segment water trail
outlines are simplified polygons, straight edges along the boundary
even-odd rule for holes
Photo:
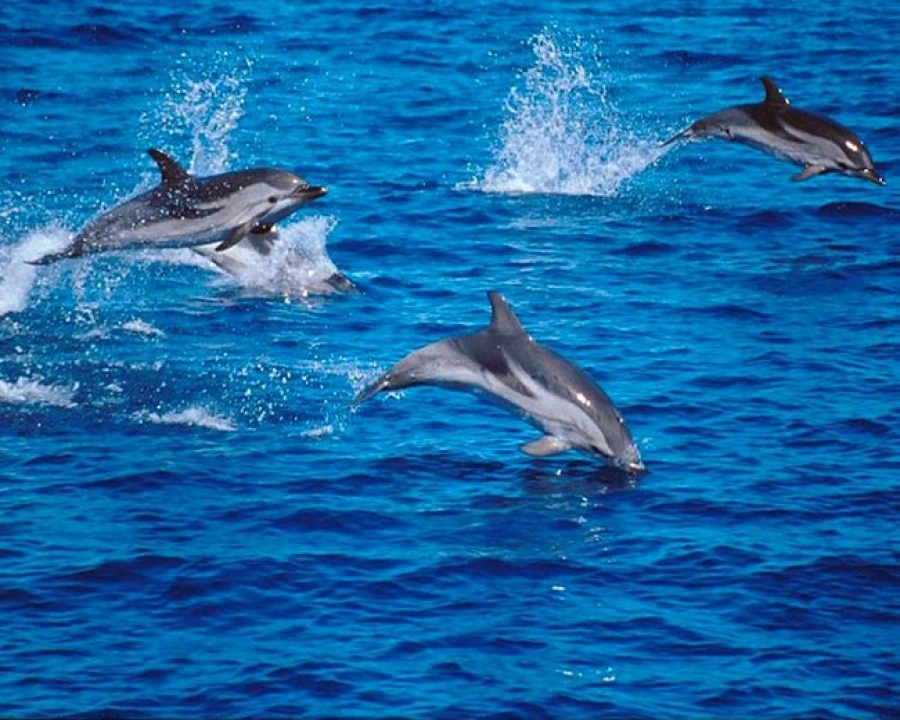
[[[74,395],[77,388],[77,384],[73,387],[67,387],[44,384],[37,379],[28,379],[20,377],[14,382],[10,382],[0,379],[0,403],[9,404],[46,405],[63,408],[71,408],[75,406]]]
[[[135,419],[140,422],[148,422],[152,424],[193,426],[223,432],[231,432],[237,429],[231,420],[215,413],[206,408],[199,406],[191,406],[179,411],[174,411],[160,414],[152,412],[136,415]]]
[[[655,141],[638,139],[607,93],[603,67],[595,48],[577,37],[568,48],[563,46],[548,28],[531,39],[536,63],[521,75],[522,86],[512,87],[505,104],[507,118],[500,129],[499,148],[494,155],[494,161],[481,178],[473,180],[469,186],[486,192],[507,193],[540,193],[606,196],[616,196],[622,184],[656,161],[663,153]]]
[[[70,233],[62,227],[51,225],[27,233],[19,243],[9,246],[0,246],[0,317],[24,310],[37,279],[38,268],[27,262],[39,258],[46,254],[63,249],[69,243]]]

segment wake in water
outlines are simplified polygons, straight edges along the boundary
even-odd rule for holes
[[[600,64],[595,52],[580,39],[574,41],[571,48],[564,48],[546,28],[531,40],[536,63],[521,76],[523,87],[513,87],[506,100],[505,108],[508,116],[500,131],[500,147],[495,153],[494,162],[481,179],[473,180],[469,186],[485,192],[506,193],[542,193],[576,195],[615,196],[623,183],[655,162],[665,152],[656,141],[641,140],[629,131],[622,116],[607,95]]]
[[[77,385],[73,388],[46,384],[36,379],[28,379],[20,377],[14,382],[10,382],[0,379],[0,404],[43,405],[64,408],[71,408],[75,406],[74,394],[77,389]]]
[[[50,226],[30,231],[18,244],[11,246],[0,246],[0,317],[24,310],[26,306],[33,287],[37,279],[38,268],[27,262],[47,254],[61,250],[69,243],[70,233],[60,226]]]

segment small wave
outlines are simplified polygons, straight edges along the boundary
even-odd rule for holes
[[[163,331],[160,330],[151,324],[139,319],[134,319],[123,324],[122,329],[132,333],[149,337],[160,337],[164,335]]]
[[[20,312],[26,308],[39,269],[28,262],[49,253],[63,249],[69,241],[70,233],[59,225],[52,225],[31,231],[16,245],[0,248],[0,317],[12,313]]]
[[[171,412],[161,414],[152,412],[139,415],[137,419],[155,424],[172,425],[189,425],[217,431],[227,432],[236,431],[236,427],[229,419],[216,414],[205,408],[197,406],[191,406],[181,411]]]
[[[202,59],[193,57],[183,59],[192,66],[187,71],[176,70],[172,77],[172,90],[167,93],[165,101],[156,111],[142,119],[150,128],[146,134],[158,141],[160,131],[172,137],[172,145],[180,144],[180,139],[186,136],[191,140],[190,170],[199,175],[217,174],[228,170],[231,158],[228,140],[243,115],[248,82],[252,69],[251,60],[237,60],[233,54],[219,53]]]
[[[36,380],[31,380],[21,377],[12,383],[0,379],[0,403],[12,404],[41,405],[46,405],[63,408],[70,408],[75,407],[74,394],[77,389],[77,384],[70,388],[60,386],[46,385]]]
[[[513,87],[506,101],[507,118],[500,130],[500,146],[491,165],[480,180],[474,180],[464,186],[486,192],[519,194],[541,193],[614,197],[623,183],[659,159],[666,151],[654,141],[641,140],[631,133],[607,94],[606,86],[593,75],[599,71],[596,52],[578,39],[571,49],[560,46],[548,29],[531,39],[536,63],[522,75],[525,88]]]

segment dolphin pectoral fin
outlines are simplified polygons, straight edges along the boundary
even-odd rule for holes
[[[246,237],[250,231],[253,225],[252,223],[246,223],[231,230],[228,234],[215,248],[216,252],[221,252],[234,246]]]
[[[800,173],[792,177],[792,180],[798,182],[803,181],[821,174],[827,172],[827,168],[821,165],[810,165],[805,167]]]
[[[520,449],[526,454],[537,457],[542,457],[551,456],[568,450],[571,446],[553,435],[546,435],[536,441],[521,446]]]

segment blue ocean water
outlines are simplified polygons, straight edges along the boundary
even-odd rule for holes
[[[626,2],[303,3],[46,2],[41,8],[16,0],[0,7],[0,624],[0,715],[112,717],[900,717],[900,238],[898,92],[900,8],[888,3],[781,4],[660,2],[645,10]],[[593,460],[575,453],[534,460],[516,449],[537,436],[522,420],[466,394],[421,387],[348,408],[355,393],[416,346],[488,324],[487,289],[503,292],[532,336],[576,362],[600,382],[625,416],[650,472],[631,487],[619,484]],[[157,182],[147,147],[164,147],[199,174],[270,165],[294,170],[330,192],[283,223],[278,252],[236,276],[223,274],[188,249],[111,253],[38,268],[23,262],[55,248],[98,212]],[[794,167],[745,147],[710,141],[663,151],[657,143],[707,112],[762,98],[761,74],[773,75],[796,106],[835,117],[866,140],[887,187],[833,175],[793,184]],[[338,267],[360,292],[322,296],[311,282]]]

